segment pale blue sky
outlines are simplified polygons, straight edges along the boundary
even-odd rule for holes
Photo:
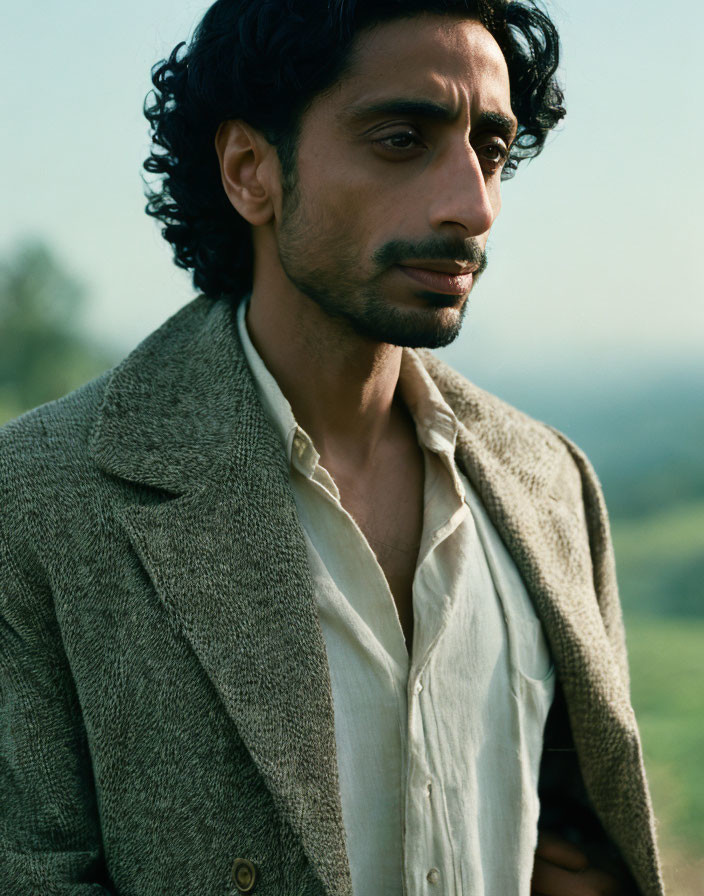
[[[490,266],[474,295],[463,333],[447,355],[466,373],[493,369],[511,376],[520,371],[597,369],[619,378],[647,366],[669,367],[701,360],[704,329],[703,190],[698,164],[704,133],[699,97],[704,76],[701,43],[704,32],[704,10],[695,0],[677,3],[563,0],[549,6],[563,38],[562,80],[566,87],[568,116],[540,159],[521,168],[513,181],[504,185],[504,207],[490,239]],[[140,106],[149,87],[149,67],[189,34],[208,4],[167,0],[124,0],[119,4],[97,4],[92,0],[37,0],[5,8],[0,71],[2,102],[0,254],[25,237],[42,237],[90,288],[90,329],[128,349],[192,296],[188,275],[176,269],[154,223],[144,215],[139,169],[149,144]]]

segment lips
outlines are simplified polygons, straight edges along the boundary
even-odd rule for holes
[[[468,293],[471,289],[473,281],[473,272],[459,273],[449,273],[405,265],[397,265],[398,269],[413,280],[422,284],[435,292],[451,295],[462,295]]]

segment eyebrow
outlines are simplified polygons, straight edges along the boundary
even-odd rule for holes
[[[479,128],[492,128],[509,143],[513,141],[517,135],[518,123],[515,117],[496,112],[485,111],[480,114],[475,125]]]
[[[429,100],[401,98],[391,98],[386,100],[349,107],[342,113],[342,117],[353,123],[358,123],[382,115],[408,115],[435,121],[450,122],[455,120],[457,114],[451,107]],[[491,127],[509,143],[515,137],[518,123],[514,117],[499,112],[483,111],[477,118],[474,127],[478,129]]]

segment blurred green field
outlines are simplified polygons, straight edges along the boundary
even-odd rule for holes
[[[634,519],[618,520],[612,526],[622,602],[626,612],[704,619],[704,500],[700,500],[672,507]]]
[[[700,896],[704,891],[704,773],[704,620],[681,620],[641,617],[631,614],[625,618],[631,669],[633,703],[642,735],[644,754],[666,864],[666,872],[673,896]]]
[[[640,516],[616,519],[612,526],[622,601],[625,615],[630,662],[633,703],[642,736],[645,762],[652,791],[664,864],[667,891],[675,896],[701,896],[704,892],[704,666],[704,500],[699,499]]]

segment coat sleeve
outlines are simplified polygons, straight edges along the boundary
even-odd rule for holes
[[[618,591],[614,553],[607,510],[601,486],[594,470],[586,455],[563,434],[553,430],[567,447],[579,471],[582,482],[583,507],[589,539],[595,590],[603,623],[616,662],[628,693],[630,693],[630,680],[623,617]]]
[[[615,876],[620,882],[622,896],[639,896],[640,891],[619,850],[603,829],[587,794],[573,741],[564,695],[559,685],[554,703],[546,725],[545,746],[541,768],[541,826],[567,837],[586,851],[593,863]],[[630,684],[624,625],[617,584],[615,562],[608,517],[603,493],[595,471],[584,453],[562,433],[553,430],[567,447],[580,475],[583,504],[578,510],[583,514],[589,541],[595,591],[603,624],[619,673],[629,693]]]
[[[14,562],[0,531],[0,892],[8,896],[94,896],[107,894],[96,799],[86,734],[77,697],[48,590],[39,581],[31,583]]]

